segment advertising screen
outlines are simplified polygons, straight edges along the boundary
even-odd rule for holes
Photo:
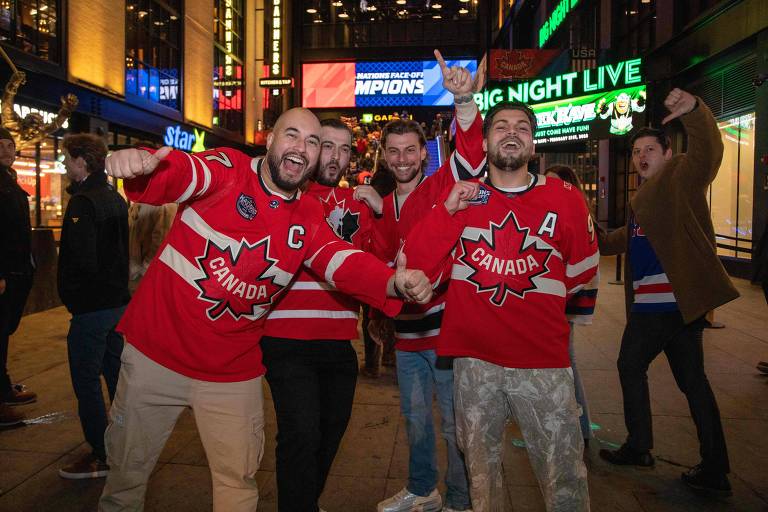
[[[534,138],[537,144],[560,143],[629,135],[632,130],[645,124],[646,90],[642,74],[642,63],[639,58],[553,76],[539,77],[532,80],[507,82],[490,82],[484,90],[473,96],[482,113],[500,102],[520,102],[528,104],[536,115],[538,127]]]
[[[616,90],[546,103],[531,105],[537,119],[537,130],[535,136],[535,144],[542,144],[568,142],[591,139],[600,139],[627,134],[636,127],[645,126],[645,103],[646,85],[636,87]]]
[[[450,106],[453,100],[452,95],[442,87],[442,76],[439,66],[435,60],[423,61],[352,62],[338,63],[309,63],[302,66],[303,78],[302,103],[304,107],[311,108],[388,107],[411,106]],[[477,67],[476,60],[446,60],[447,66],[464,66],[474,74]]]

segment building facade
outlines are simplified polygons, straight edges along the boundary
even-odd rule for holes
[[[765,235],[768,211],[768,139],[761,135],[768,133],[768,85],[763,85],[768,71],[768,3],[758,0],[701,0],[690,2],[676,2],[672,0],[527,0],[512,3],[494,41],[498,48],[529,48],[558,50],[562,53],[544,73],[555,74],[591,66],[598,70],[634,59],[641,59],[647,106],[643,124],[657,126],[664,116],[663,98],[672,87],[682,87],[701,97],[713,111],[718,121],[725,150],[719,174],[708,193],[719,254],[731,274],[749,278],[753,271],[752,256],[760,238]],[[545,164],[556,162],[572,163],[584,180],[586,192],[594,202],[599,222],[608,227],[617,227],[625,222],[628,201],[637,188],[637,175],[630,162],[629,132],[624,136],[591,141],[579,147],[551,146],[542,149]],[[685,136],[671,127],[675,150],[684,151]]]

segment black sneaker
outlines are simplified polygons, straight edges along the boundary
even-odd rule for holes
[[[633,465],[643,467],[653,467],[655,462],[653,457],[649,451],[637,452],[624,444],[617,450],[600,449],[599,453],[600,457],[612,464],[617,465]]]
[[[723,497],[727,497],[732,496],[732,489],[726,474],[709,472],[704,469],[700,464],[681,474],[681,479],[686,485],[694,490],[701,491]]]

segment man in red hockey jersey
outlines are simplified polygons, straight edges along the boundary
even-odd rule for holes
[[[437,489],[438,475],[436,457],[436,443],[433,422],[433,395],[436,395],[441,417],[441,432],[447,448],[446,495],[444,511],[471,509],[464,461],[456,443],[453,400],[453,370],[438,365],[435,346],[443,313],[445,286],[438,286],[432,301],[424,305],[407,304],[395,321],[397,371],[401,410],[405,418],[409,445],[409,475],[406,487],[378,504],[378,512],[405,512],[413,510],[440,510],[442,499]],[[482,77],[484,63],[479,64],[475,82],[467,69],[455,67],[449,68],[437,50],[435,54],[442,69],[444,88],[454,95],[457,124],[456,150],[437,172],[429,177],[425,177],[426,141],[422,129],[415,121],[403,119],[387,123],[382,134],[382,145],[387,163],[397,182],[397,190],[384,198],[383,216],[377,223],[374,236],[374,252],[385,261],[394,261],[401,244],[411,229],[427,215],[445,187],[461,179],[471,179],[482,170],[485,158],[482,146],[482,121],[472,95]]]
[[[326,222],[321,204],[314,199],[301,199],[299,189],[317,163],[320,150],[320,123],[307,109],[291,109],[282,115],[268,138],[266,159],[255,159],[226,147],[190,155],[164,147],[154,153],[133,149],[115,152],[107,161],[107,173],[125,180],[125,191],[131,200],[156,204],[179,202],[179,214],[117,328],[126,340],[118,386],[111,412],[111,422],[105,437],[110,472],[98,508],[103,511],[142,509],[148,478],[181,411],[191,406],[212,473],[214,511],[255,511],[259,500],[255,477],[264,448],[262,378],[264,371],[259,343],[267,313],[304,264],[335,287],[394,315],[401,305],[387,297],[401,295],[424,303],[431,295],[429,283],[420,279],[422,273],[406,270],[401,258],[396,273],[335,235]],[[359,268],[366,270],[367,280],[359,280]]]
[[[267,381],[270,387],[277,418],[276,465],[279,512],[297,512],[317,510],[317,502],[323,490],[327,476],[350,418],[357,377],[357,355],[349,341],[358,337],[357,327],[360,303],[327,284],[324,279],[308,269],[299,271],[296,279],[268,315],[261,343]],[[338,119],[322,120],[321,145],[319,167],[304,194],[320,201],[329,224],[336,234],[359,249],[367,249],[370,244],[373,210],[381,211],[381,199],[372,187],[358,191],[337,186],[349,167],[352,144],[352,131]]]
[[[437,346],[438,355],[454,357],[456,431],[467,465],[474,512],[503,510],[505,497],[501,466],[504,430],[508,419],[514,417],[521,429],[548,511],[589,511],[587,473],[582,458],[583,446],[569,360],[566,300],[574,295],[595,275],[599,257],[589,213],[579,191],[566,182],[528,173],[528,163],[534,152],[535,116],[522,104],[503,104],[491,109],[485,118],[483,147],[488,153],[487,176],[478,182],[460,182],[444,192],[444,198],[409,234],[404,249],[411,263],[424,270],[435,280],[448,280],[446,304]]]

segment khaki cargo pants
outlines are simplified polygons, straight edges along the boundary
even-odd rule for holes
[[[176,373],[152,361],[127,342],[122,354],[122,364],[115,398],[110,413],[110,423],[105,434],[107,457],[110,470],[97,510],[104,512],[143,510],[148,479],[179,416],[186,407],[191,407],[208,461],[213,481],[213,510],[219,512],[253,512],[257,510],[258,496],[256,475],[263,452],[264,442],[263,394],[261,377],[247,381],[226,383],[200,381]]]
[[[587,481],[587,471],[582,459],[583,443],[579,422],[578,406],[575,400],[572,372],[570,368],[532,369],[507,368],[473,358],[457,358],[454,362],[454,383],[457,441],[464,454],[470,481],[470,495],[474,512],[503,512],[505,508],[505,495],[502,471],[502,459],[505,427],[510,419],[515,419],[524,437],[530,461],[542,492],[547,512],[586,512],[590,511]]]

